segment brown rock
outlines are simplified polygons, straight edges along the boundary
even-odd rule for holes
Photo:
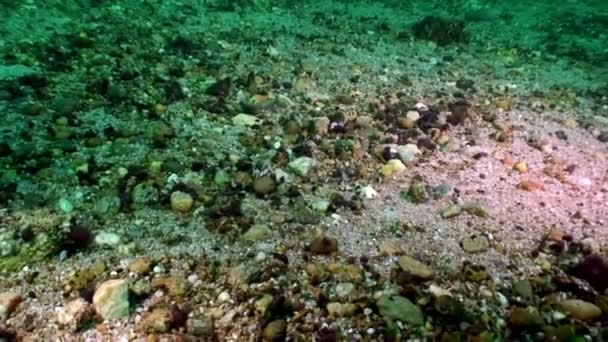
[[[320,237],[313,240],[310,245],[310,251],[316,254],[330,254],[336,252],[338,249],[338,243],[336,239],[325,237]]]
[[[602,312],[599,307],[592,303],[577,299],[569,299],[561,303],[561,308],[565,311],[570,314],[571,317],[584,321],[591,321],[601,316]]]
[[[187,291],[189,286],[187,280],[182,278],[171,276],[160,276],[162,277],[157,277],[152,280],[152,285],[156,288],[162,288],[166,289],[169,295],[174,297],[183,298]]]
[[[75,331],[79,329],[82,323],[86,320],[92,316],[91,308],[88,302],[81,298],[78,298],[65,304],[57,314],[57,322],[59,326],[63,328],[71,331]]]
[[[544,189],[544,185],[540,182],[532,180],[523,180],[516,186],[519,188],[528,191],[533,191],[540,190]]]
[[[171,322],[171,316],[169,311],[161,308],[157,308],[152,311],[145,316],[142,322],[142,326],[144,331],[148,333],[165,333],[169,331]]]
[[[399,265],[401,269],[406,275],[415,279],[424,281],[429,280],[434,278],[434,272],[430,267],[423,263],[409,256],[404,255],[399,258]]]
[[[5,292],[0,294],[0,320],[4,320],[8,318],[10,314],[14,311],[18,304],[22,302],[22,297],[19,293],[13,292]]]
[[[264,328],[263,333],[264,341],[271,342],[275,342],[282,341],[285,339],[287,324],[284,320],[276,320],[271,322]]]
[[[129,271],[139,275],[144,275],[149,273],[151,269],[152,262],[147,258],[139,258],[130,263],[128,267]]]

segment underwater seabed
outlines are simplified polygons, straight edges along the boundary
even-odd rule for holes
[[[608,6],[602,1],[529,2],[525,1],[179,1],[43,1],[0,2],[0,339],[10,341],[68,340],[309,341],[393,341],[404,340],[475,341],[605,341],[608,337],[607,173],[608,111]]]

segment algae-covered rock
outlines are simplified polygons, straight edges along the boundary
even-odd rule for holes
[[[394,296],[383,296],[376,303],[381,316],[387,321],[401,321],[401,322],[417,326],[424,324],[424,317],[421,309],[405,297],[393,295]]]

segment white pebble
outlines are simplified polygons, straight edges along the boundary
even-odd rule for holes
[[[230,301],[230,294],[227,292],[225,291],[219,294],[217,301],[220,303],[223,303],[228,301],[229,299]]]

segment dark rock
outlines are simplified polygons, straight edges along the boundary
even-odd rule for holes
[[[452,114],[447,117],[448,124],[449,123],[452,125],[458,125],[463,123],[469,117],[469,113],[470,103],[463,99],[460,99],[456,101],[448,104],[448,107]]]
[[[602,131],[597,138],[599,141],[604,142],[608,142],[608,131]]]
[[[608,262],[602,257],[596,254],[592,254],[585,257],[573,268],[572,273],[577,277],[585,280],[598,291],[603,292],[608,288]]]
[[[11,155],[12,151],[11,147],[10,146],[7,142],[3,141],[4,142],[0,142],[0,158],[3,157],[7,157]]]
[[[469,90],[474,89],[474,81],[470,79],[461,78],[456,81],[456,86],[458,89],[465,90]]]
[[[412,28],[414,35],[417,39],[429,40],[435,42],[438,46],[443,46],[455,43],[465,43],[468,37],[464,29],[465,25],[462,21],[455,19],[451,19],[433,16],[427,16],[414,24]]]
[[[310,251],[316,254],[330,254],[338,250],[338,243],[336,239],[325,237],[320,237],[322,238],[317,238],[312,241],[309,247]]]
[[[206,90],[206,94],[209,95],[220,97],[225,97],[229,96],[231,91],[232,85],[232,80],[229,78],[225,78],[219,80],[213,84]]]

